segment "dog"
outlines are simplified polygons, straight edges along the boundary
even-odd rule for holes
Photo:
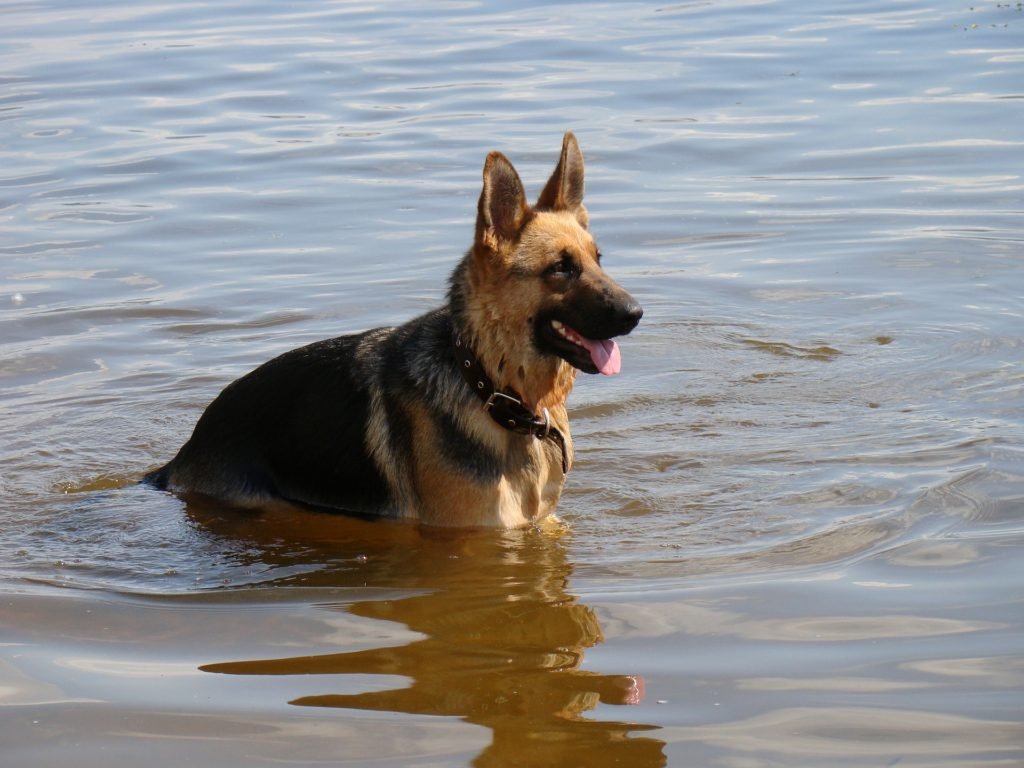
[[[145,476],[145,482],[166,491],[244,508],[292,507],[416,521],[425,526],[472,528],[516,528],[533,524],[554,512],[575,454],[565,405],[578,371],[611,375],[620,370],[620,351],[613,338],[632,332],[644,312],[638,302],[603,271],[584,205],[584,160],[575,136],[567,131],[556,167],[534,206],[528,204],[520,177],[506,156],[494,150],[485,159],[473,243],[451,274],[446,305],[401,325],[323,340],[282,354],[228,385],[203,412],[187,442],[170,462]]]

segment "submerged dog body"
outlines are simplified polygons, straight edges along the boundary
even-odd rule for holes
[[[553,512],[574,454],[565,404],[577,371],[618,373],[620,352],[612,337],[630,332],[643,313],[636,301],[603,272],[583,204],[583,159],[574,136],[567,132],[558,164],[534,207],[528,205],[519,176],[504,155],[493,151],[486,160],[473,245],[452,274],[447,304],[405,324],[322,341],[282,354],[229,385],[205,410],[189,440],[168,464],[146,476],[150,483],[176,492],[203,495],[242,507],[265,507],[283,503],[325,510],[413,519],[428,525],[464,527],[519,527]]]

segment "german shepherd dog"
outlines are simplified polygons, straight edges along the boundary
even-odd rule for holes
[[[520,178],[508,159],[496,150],[486,157],[473,244],[451,275],[446,305],[401,325],[324,340],[280,355],[227,386],[202,414],[191,437],[170,462],[144,479],[159,488],[252,509],[285,505],[363,515],[415,520],[427,526],[520,528],[551,514],[557,505],[574,454],[565,404],[577,372],[613,374],[620,370],[620,352],[612,338],[630,332],[642,317],[642,307],[603,271],[583,203],[584,161],[575,136],[566,132],[558,164],[533,207],[528,204]]]

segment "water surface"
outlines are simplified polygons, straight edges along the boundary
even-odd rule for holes
[[[736,3],[303,3],[0,3],[0,691],[0,741],[12,766],[259,763],[413,765],[1009,766],[1024,761],[1024,400],[1023,139],[1024,15],[1016,3]],[[609,271],[646,306],[644,322],[624,343],[621,376],[581,378],[570,402],[578,454],[555,524],[528,531],[450,535],[305,513],[255,515],[191,506],[133,483],[176,451],[205,405],[225,384],[281,351],[321,338],[405,320],[441,301],[448,272],[470,242],[483,158],[494,147],[507,152],[533,195],[553,168],[564,129],[576,131],[587,159],[587,207]]]

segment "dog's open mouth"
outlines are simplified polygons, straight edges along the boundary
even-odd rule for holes
[[[576,367],[586,372],[610,375],[619,373],[621,368],[621,358],[618,344],[612,339],[595,340],[586,337],[574,329],[553,318],[548,326],[556,340],[561,342],[554,345],[559,355]]]

